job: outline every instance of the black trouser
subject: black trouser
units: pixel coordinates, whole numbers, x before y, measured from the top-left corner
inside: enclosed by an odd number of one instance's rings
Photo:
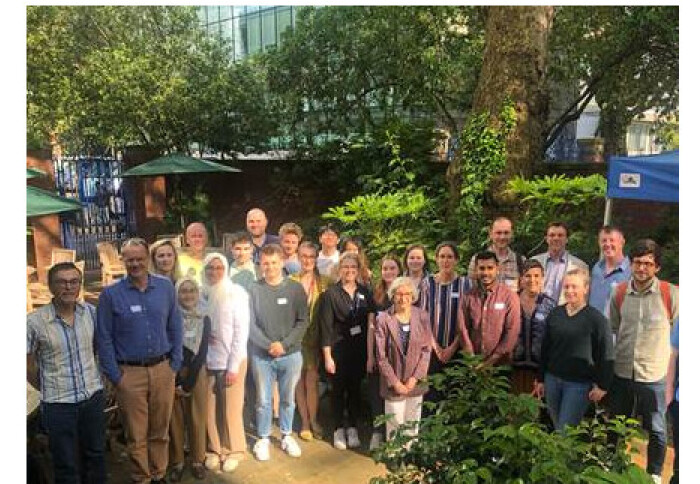
[[[76,403],[42,403],[41,408],[43,424],[48,433],[49,439],[49,445],[53,460],[55,478],[54,483],[59,484],[67,483],[75,484],[80,482],[90,484],[98,484],[106,482],[105,447],[104,390],[100,390],[84,401]]]
[[[336,371],[331,380],[332,384],[331,397],[332,401],[334,430],[343,427],[344,413],[347,408],[348,414],[348,427],[356,427],[361,406],[361,383],[366,371],[366,337],[358,336],[341,340],[334,344],[332,348],[332,355],[335,362]]]
[[[381,433],[383,436],[385,433],[385,425],[383,424],[378,427],[374,427],[374,421],[379,416],[384,415],[384,401],[380,394],[380,378],[379,369],[376,367],[374,372],[368,374],[367,389],[371,412],[371,421],[372,431]]]
[[[670,484],[678,484],[679,480],[679,401],[674,399],[669,406],[668,410],[671,416],[673,438],[674,456],[675,454],[673,468],[674,472]]]

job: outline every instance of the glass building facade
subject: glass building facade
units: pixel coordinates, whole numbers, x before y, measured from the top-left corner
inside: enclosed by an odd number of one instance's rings
[[[247,56],[267,49],[280,43],[284,34],[287,29],[293,29],[295,24],[295,6],[201,6],[198,11],[200,21],[209,34],[219,36],[231,42],[234,60],[240,60]]]

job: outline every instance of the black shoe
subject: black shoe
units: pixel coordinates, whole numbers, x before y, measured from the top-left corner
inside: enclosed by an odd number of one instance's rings
[[[196,479],[201,480],[205,478],[207,470],[204,466],[205,465],[198,464],[200,465],[193,465],[192,468],[192,474],[195,478]]]
[[[182,467],[176,467],[171,469],[169,475],[169,482],[174,483],[180,482],[182,479],[184,471],[184,466]],[[165,478],[158,482],[162,482],[164,483],[166,482]]]

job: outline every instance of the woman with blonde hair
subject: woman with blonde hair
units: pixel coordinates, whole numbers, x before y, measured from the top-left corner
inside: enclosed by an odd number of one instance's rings
[[[318,302],[321,295],[333,282],[331,278],[319,274],[316,264],[318,251],[314,244],[305,241],[299,246],[298,253],[302,270],[289,278],[302,284],[306,294],[309,310],[309,324],[305,332],[302,342],[302,350],[303,364],[300,378],[296,388],[297,409],[301,418],[301,425],[300,438],[307,441],[322,438],[322,430],[317,421],[318,401],[318,394],[320,347],[320,330],[318,324]]]
[[[161,275],[168,278],[174,283],[180,278],[180,270],[177,250],[172,241],[168,239],[162,239],[155,242],[151,245],[149,250],[150,254],[150,265],[149,269],[151,273]]]
[[[576,268],[565,275],[562,284],[562,289],[566,304],[554,308],[548,316],[541,351],[541,358],[538,378],[535,384],[534,393],[540,398],[545,397],[548,409],[556,430],[562,431],[566,425],[577,425],[583,417],[591,402],[599,402],[607,393],[613,378],[613,347],[611,327],[607,319],[598,310],[587,304],[587,295],[589,287],[589,277],[587,271]]]

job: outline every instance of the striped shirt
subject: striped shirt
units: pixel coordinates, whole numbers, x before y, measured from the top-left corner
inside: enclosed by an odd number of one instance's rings
[[[92,305],[77,303],[73,325],[69,325],[57,315],[53,304],[48,304],[27,315],[27,354],[34,354],[40,370],[40,379],[41,400],[47,403],[77,403],[88,399],[103,387],[94,354],[95,313]]]
[[[459,302],[462,295],[467,293],[471,288],[471,283],[467,276],[460,276],[447,284],[442,284],[437,281],[434,275],[430,275],[423,280],[420,293],[421,309],[428,312],[434,338],[439,345],[444,348],[450,345],[459,334],[457,327],[457,317],[459,309]]]

